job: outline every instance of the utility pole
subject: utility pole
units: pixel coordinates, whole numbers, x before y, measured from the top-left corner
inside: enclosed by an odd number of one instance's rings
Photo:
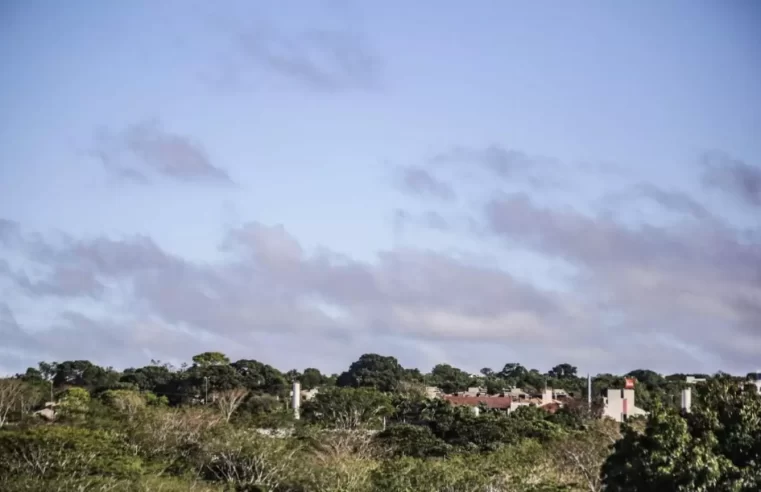
[[[591,414],[592,406],[592,381],[591,376],[588,372],[588,393],[587,397],[588,403],[588,409]]]
[[[204,405],[208,404],[208,377],[205,376],[204,378],[205,384],[205,392]]]

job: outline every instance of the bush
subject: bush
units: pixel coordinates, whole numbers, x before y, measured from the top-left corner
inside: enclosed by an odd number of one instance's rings
[[[120,477],[133,476],[141,472],[141,461],[138,457],[130,456],[124,443],[119,436],[112,433],[64,426],[41,426],[25,430],[0,432],[0,477],[28,477],[35,476],[43,479],[52,478],[76,478],[96,475]]]
[[[405,424],[401,424],[390,427],[386,430],[378,434],[376,438],[380,445],[387,446],[392,455],[397,456],[406,456],[422,458],[427,457],[444,457],[452,451],[452,447],[434,435],[429,427],[416,425]]]
[[[225,483],[237,487],[249,487],[241,490],[250,490],[254,486],[268,490],[276,490],[278,486],[292,479],[291,475],[297,466],[296,454],[300,450],[293,439],[266,437],[255,431],[224,427],[210,433],[195,451],[193,459],[197,470],[202,477],[208,480]]]

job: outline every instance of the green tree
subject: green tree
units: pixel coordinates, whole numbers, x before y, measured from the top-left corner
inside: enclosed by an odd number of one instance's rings
[[[510,386],[520,386],[520,384],[524,379],[528,372],[528,371],[525,367],[518,363],[507,363],[498,374],[498,376],[507,381]]]
[[[70,416],[82,415],[88,411],[91,398],[90,394],[85,388],[73,387],[64,391],[60,396],[58,402],[58,407],[63,414]]]
[[[555,366],[549,371],[547,375],[552,378],[563,379],[572,379],[577,377],[577,368],[572,365],[567,363],[563,363]]]
[[[106,432],[57,425],[34,427],[30,429],[0,432],[0,486],[4,478],[32,476],[48,479],[97,475],[104,476],[133,476],[141,471],[141,460],[128,452],[119,436]]]
[[[392,426],[377,435],[376,439],[382,445],[390,450],[393,455],[398,456],[408,456],[421,458],[434,457],[444,457],[452,451],[452,447],[442,440],[434,435],[430,427],[426,426],[406,424],[401,424]]]
[[[393,411],[391,400],[389,396],[371,388],[345,388],[335,387],[322,390],[312,399],[304,403],[302,407],[302,414],[306,420],[328,427],[349,430],[364,427],[379,427],[387,416],[391,415]]]
[[[473,380],[469,373],[448,364],[437,364],[432,370],[428,381],[439,388],[446,393],[453,393],[466,390],[472,384]]]
[[[405,375],[405,371],[399,363],[396,358],[389,356],[383,356],[376,354],[364,354],[358,360],[351,364],[350,368],[339,377],[337,382],[339,386],[364,387],[371,387],[384,392],[394,391]]]
[[[104,368],[96,365],[86,360],[77,360],[75,361],[64,361],[55,365],[55,375],[53,378],[54,386],[59,387],[69,385],[85,387],[92,390],[99,388],[109,388],[119,381],[121,375],[117,372],[110,368]]]
[[[203,352],[205,353],[198,354],[192,357],[192,360],[195,365],[202,367],[225,365],[229,364],[230,362],[227,356],[220,352]]]
[[[323,376],[319,370],[315,368],[306,368],[300,378],[302,388],[307,389],[312,389],[317,387],[323,384]]]
[[[602,477],[607,491],[673,490],[738,491],[748,492],[761,490],[761,409],[761,396],[729,379],[716,379],[700,387],[692,413],[682,414],[656,405],[648,417],[644,432],[638,432],[630,427],[626,428],[623,438],[616,443],[614,451],[602,467]]]

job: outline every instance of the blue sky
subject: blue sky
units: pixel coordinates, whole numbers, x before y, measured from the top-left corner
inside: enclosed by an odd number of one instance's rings
[[[5,2],[0,8],[0,215],[5,222],[0,260],[3,329],[9,331],[2,370],[13,371],[41,359],[88,358],[117,365],[146,364],[149,355],[179,361],[210,347],[288,367],[314,365],[336,372],[366,351],[381,351],[424,369],[439,361],[474,369],[516,361],[542,369],[566,360],[590,371],[626,370],[644,366],[666,371],[754,370],[761,351],[761,170],[761,8],[754,2],[487,2],[333,2],[223,2]],[[141,254],[164,259],[134,266]],[[63,341],[90,339],[88,347]]]

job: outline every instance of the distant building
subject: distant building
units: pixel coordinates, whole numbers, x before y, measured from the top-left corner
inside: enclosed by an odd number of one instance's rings
[[[433,386],[426,386],[425,388],[425,392],[426,398],[431,399],[440,398],[443,394],[441,390],[437,387]]]
[[[456,406],[462,406],[477,407],[483,404],[490,409],[510,410],[512,402],[511,398],[502,396],[489,396],[485,395],[481,396],[459,395],[445,395],[443,398],[447,401]]]
[[[618,422],[622,422],[631,417],[647,415],[647,412],[640,408],[636,407],[635,396],[635,389],[607,389],[607,396],[604,400],[603,416],[610,418]]]
[[[551,413],[554,413],[566,403],[555,399],[555,395],[552,389],[545,389],[542,394],[532,398],[527,393],[520,391],[514,393],[510,392],[497,396],[492,396],[488,395],[484,392],[476,391],[476,388],[471,388],[470,391],[459,394],[442,396],[444,399],[454,405],[460,406],[479,407],[481,404],[490,409],[498,409],[512,412],[523,406],[535,406]]]
[[[707,380],[704,378],[697,378],[693,376],[686,376],[685,382],[688,384],[694,384],[704,382]]]

